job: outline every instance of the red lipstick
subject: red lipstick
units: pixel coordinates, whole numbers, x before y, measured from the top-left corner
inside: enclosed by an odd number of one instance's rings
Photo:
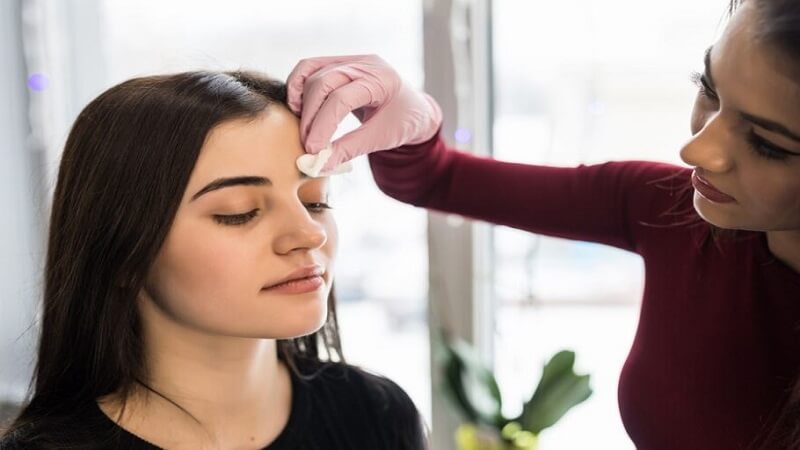
[[[734,198],[717,189],[714,185],[697,173],[696,169],[692,174],[691,180],[693,186],[703,197],[712,202],[717,203],[728,203],[735,202]]]

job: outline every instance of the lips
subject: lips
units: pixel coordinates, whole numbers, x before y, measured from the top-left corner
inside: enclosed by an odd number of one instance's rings
[[[735,201],[734,198],[718,189],[695,170],[692,174],[691,179],[693,187],[705,198],[716,203],[730,203]]]
[[[313,284],[317,284],[322,281],[322,277],[325,272],[321,266],[315,265],[298,268],[286,276],[278,280],[268,284],[263,287],[262,290],[272,290],[279,289],[299,284],[307,284],[310,282]]]

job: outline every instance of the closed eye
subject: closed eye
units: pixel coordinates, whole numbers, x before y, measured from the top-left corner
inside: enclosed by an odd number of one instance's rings
[[[258,213],[259,209],[255,209],[242,214],[224,215],[214,215],[213,217],[216,222],[223,225],[234,226],[238,226],[243,225],[255,218]]]
[[[305,203],[306,208],[313,213],[321,213],[327,210],[332,208],[328,203],[322,202],[313,202],[311,203]]]
[[[753,150],[759,155],[767,159],[784,161],[791,156],[797,156],[798,154],[789,151],[781,148],[769,142],[755,133],[751,131],[748,134],[748,141]]]

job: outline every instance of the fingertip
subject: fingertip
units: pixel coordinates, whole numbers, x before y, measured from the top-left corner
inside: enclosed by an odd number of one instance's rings
[[[321,170],[321,173],[325,176],[339,175],[352,172],[353,168],[352,159],[339,154],[338,155],[334,153]]]
[[[306,143],[305,148],[306,152],[312,154],[318,154],[327,147],[324,145],[315,144],[311,143]]]
[[[338,155],[333,154],[326,163],[321,170],[320,173],[327,175],[329,175],[339,166],[339,162]]]
[[[317,143],[310,142],[306,142],[305,145],[305,149],[306,153],[313,154],[317,154],[319,153],[327,147],[326,145],[321,145]]]
[[[288,100],[287,105],[292,113],[299,117],[301,116],[301,110],[302,112],[300,105],[296,102],[289,101]]]

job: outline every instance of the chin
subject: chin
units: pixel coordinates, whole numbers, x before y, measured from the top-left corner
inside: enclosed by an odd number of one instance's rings
[[[723,210],[722,205],[718,205],[704,198],[695,192],[693,204],[695,210],[702,219],[715,227],[723,229],[740,229],[740,227],[736,226],[735,222],[728,211]]]
[[[327,317],[327,308],[322,308],[322,311],[315,315],[308,314],[298,317],[294,317],[290,320],[283,321],[279,329],[270,333],[271,337],[277,339],[291,339],[306,336],[314,333],[320,330],[325,324]]]

